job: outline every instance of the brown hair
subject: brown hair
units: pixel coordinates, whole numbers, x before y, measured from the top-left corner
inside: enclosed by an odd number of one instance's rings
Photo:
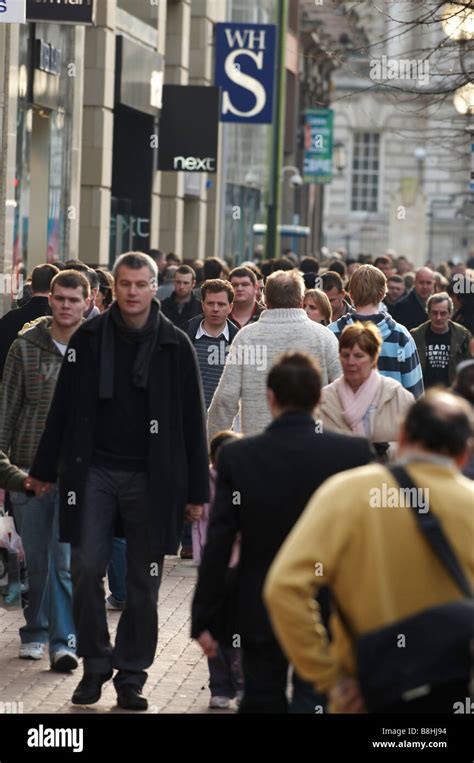
[[[230,282],[233,277],[244,278],[246,277],[249,278],[253,286],[256,286],[257,280],[256,274],[253,270],[246,266],[238,267],[233,269],[230,273],[228,277]]]
[[[356,308],[372,304],[377,304],[385,297],[387,280],[383,272],[374,266],[369,264],[364,264],[352,274],[349,284],[349,292]]]
[[[327,325],[332,322],[332,308],[329,299],[324,291],[315,288],[306,290],[304,297],[304,301],[307,298],[311,299],[319,309],[323,317],[325,324]]]
[[[68,269],[61,271],[55,275],[51,282],[50,291],[53,295],[55,285],[61,286],[64,288],[70,288],[75,289],[82,286],[82,288],[84,299],[87,299],[90,295],[91,290],[89,281],[83,273],[78,271]]]
[[[215,294],[225,291],[228,297],[229,304],[232,304],[234,300],[234,290],[229,281],[223,279],[219,279],[209,279],[204,282],[201,287],[201,299],[204,303],[208,292]]]
[[[190,275],[192,276],[192,280],[195,281],[196,279],[196,274],[194,270],[191,266],[182,264],[184,265],[179,266],[175,272],[175,277],[177,274],[184,275]]]
[[[375,367],[382,345],[383,341],[379,331],[375,324],[371,322],[363,323],[358,321],[346,327],[343,331],[339,340],[339,351],[348,348],[352,349],[357,344],[362,351],[368,354],[372,358],[374,367]]]
[[[242,438],[242,434],[229,430],[222,430],[214,435],[210,443],[210,459],[213,466],[217,469],[219,452],[223,445],[235,440]]]
[[[280,407],[306,411],[311,413],[317,405],[320,399],[322,383],[321,374],[317,361],[308,353],[298,352],[286,352],[279,357],[271,368],[267,378],[267,387],[273,391],[276,401]]]

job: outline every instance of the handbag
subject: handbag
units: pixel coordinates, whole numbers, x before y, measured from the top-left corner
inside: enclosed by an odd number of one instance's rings
[[[419,528],[450,575],[464,594],[464,598],[426,609],[416,614],[355,638],[345,616],[341,618],[356,642],[357,669],[358,679],[368,712],[383,711],[384,707],[400,700],[406,701],[430,692],[433,687],[452,682],[464,682],[467,690],[472,670],[474,639],[474,601],[470,586],[437,517],[431,510],[427,513],[421,514],[412,506]],[[404,467],[394,466],[389,469],[402,488],[415,488]],[[399,642],[402,633],[404,637],[403,645]]]

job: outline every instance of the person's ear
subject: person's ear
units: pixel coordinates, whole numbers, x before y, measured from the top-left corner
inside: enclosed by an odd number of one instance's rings
[[[404,422],[403,421],[400,425],[399,429],[398,438],[398,444],[401,449],[407,445],[407,438],[405,426]]]
[[[472,452],[471,448],[474,448],[474,443],[471,443],[471,446],[468,442],[463,452],[454,458],[454,460],[460,470],[462,471],[469,461]]]
[[[269,388],[267,388],[266,393],[266,397],[268,406],[271,412],[273,412],[276,402],[275,396],[273,390]]]

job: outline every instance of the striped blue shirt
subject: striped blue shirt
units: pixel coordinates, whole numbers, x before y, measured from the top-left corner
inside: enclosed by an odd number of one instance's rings
[[[399,381],[403,386],[417,398],[423,394],[424,390],[422,370],[415,342],[409,331],[402,325],[393,320],[388,314],[379,313],[375,315],[361,315],[356,312],[342,316],[338,321],[327,326],[338,338],[346,326],[350,325],[357,321],[366,322],[370,321],[376,325],[381,335],[383,342],[378,361],[378,369],[381,374]]]

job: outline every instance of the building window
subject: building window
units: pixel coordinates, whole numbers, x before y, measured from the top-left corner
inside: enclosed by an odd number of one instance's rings
[[[352,186],[351,211],[377,212],[378,208],[379,174],[380,150],[380,134],[373,132],[356,132],[354,136],[354,145],[352,167]]]

